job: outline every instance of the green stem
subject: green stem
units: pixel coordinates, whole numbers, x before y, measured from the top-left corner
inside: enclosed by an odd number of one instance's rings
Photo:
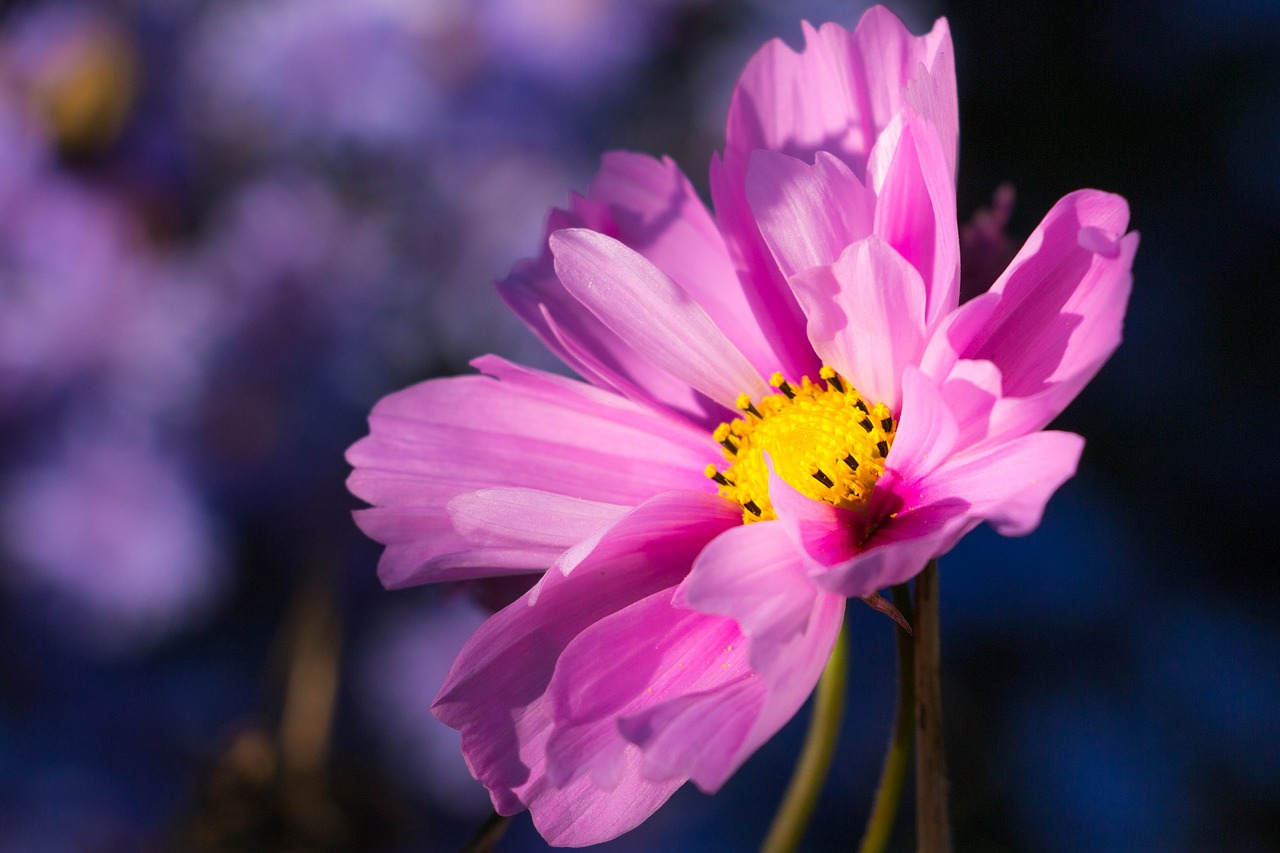
[[[894,826],[905,781],[911,761],[915,730],[915,688],[914,639],[900,625],[895,630],[898,664],[898,696],[893,731],[885,757],[880,783],[858,853],[882,853],[886,848]],[[914,623],[910,593],[906,583],[893,587],[894,604],[909,623]]]
[[[761,849],[761,853],[791,853],[798,849],[831,764],[842,718],[847,678],[847,642],[846,631],[843,625],[817,687],[811,721],[800,757],[788,788]]]
[[[947,811],[947,784],[943,740],[938,600],[937,560],[931,560],[917,578],[915,588],[915,620],[914,624],[917,712],[917,749],[916,776],[917,798],[917,841],[919,853],[950,853],[951,842]]]
[[[490,853],[507,828],[511,820],[511,816],[503,816],[493,812],[463,847],[460,853]]]

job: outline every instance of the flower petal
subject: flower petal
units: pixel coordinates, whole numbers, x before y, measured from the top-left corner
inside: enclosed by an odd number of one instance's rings
[[[653,496],[618,523],[577,544],[562,555],[554,566],[562,573],[569,574],[583,564],[610,563],[646,555],[652,550],[649,540],[657,533],[678,532],[697,520],[727,529],[741,522],[741,509],[733,502],[716,495],[699,492],[676,491]]]
[[[550,239],[556,270],[564,286],[621,338],[652,363],[729,408],[741,393],[764,396],[769,390],[757,371],[716,326],[707,313],[670,279],[645,258],[612,238],[584,229],[568,229],[554,233]]]
[[[541,256],[516,262],[507,278],[497,283],[498,294],[552,352],[585,379],[603,388],[611,388],[633,399],[680,413],[695,423],[714,425],[721,416],[710,412],[719,408],[683,382],[649,363],[605,325],[567,290],[556,276],[549,246],[545,244]],[[559,229],[584,225],[607,233],[614,227],[605,207],[576,197],[573,213],[555,210],[548,217],[547,236]]]
[[[433,706],[433,714],[462,733],[463,750],[472,773],[489,788],[496,810],[507,815],[528,807],[540,832],[552,844],[578,846],[609,840],[642,822],[684,781],[653,782],[640,772],[642,756],[633,746],[622,749],[609,772],[579,774],[560,789],[548,777],[547,745],[557,718],[548,689],[561,656],[574,639],[613,614],[676,585],[706,542],[740,520],[738,514],[689,491],[683,526],[670,526],[672,495],[654,501],[661,509],[652,515],[650,504],[643,504],[612,526],[573,573],[547,572],[527,595],[490,618],[464,646]],[[637,538],[646,542],[643,550],[632,547]]]
[[[763,376],[777,369],[778,359],[748,303],[721,233],[690,182],[669,157],[659,161],[645,155],[627,152],[612,152],[604,155],[602,167],[589,189],[588,198],[607,204],[614,229],[606,232],[653,263],[697,303]]]
[[[916,364],[923,348],[925,325],[925,289],[919,273],[885,242],[873,235],[850,246],[833,266],[816,268],[793,277],[790,282],[809,319],[809,336],[817,355],[847,378],[863,396],[898,411],[901,398],[901,377],[906,366]]]
[[[993,432],[1004,435],[1024,434],[1042,428],[1070,402],[1101,367],[1120,342],[1123,318],[1132,284],[1131,265],[1138,241],[1137,233],[1124,234],[1128,219],[1128,206],[1122,197],[1085,189],[1064,197],[1046,216],[1004,274],[992,285],[990,303],[972,311],[985,315],[984,322],[967,321],[950,329],[947,345],[961,358],[990,360],[1002,373],[1002,399],[993,415]]]
[[[581,515],[603,511],[590,503],[632,506],[671,488],[713,491],[701,471],[719,455],[707,447],[706,437],[683,423],[584,384],[511,365],[494,358],[476,363],[501,378],[474,376],[428,381],[383,398],[370,415],[370,435],[350,447],[346,457],[355,469],[347,483],[352,492],[375,507],[356,512],[357,521],[370,536],[388,546],[378,567],[387,587],[545,569],[550,548],[575,544],[582,527],[555,529],[570,504],[527,505],[527,516],[517,524],[530,531],[542,528],[523,548],[516,543],[514,526],[505,530],[506,541],[478,545],[457,531],[449,514],[450,502],[462,494],[495,487],[529,488],[587,502],[573,511]]]
[[[713,155],[710,171],[711,192],[718,220],[737,270],[744,294],[779,359],[775,368],[790,377],[814,376],[820,367],[805,335],[805,317],[759,230],[746,195],[745,182],[747,163],[746,154],[729,156],[725,161]]]
[[[466,541],[476,546],[498,550],[515,549],[531,552],[543,548],[543,565],[549,565],[571,545],[594,535],[629,511],[630,507],[580,499],[528,488],[489,488],[461,494],[449,501],[446,510],[454,530]]]
[[[756,151],[751,156],[746,181],[746,194],[758,226],[783,275],[788,277],[813,267],[833,265],[846,247],[870,234],[875,200],[844,163],[825,152],[818,153],[812,166],[801,160],[773,151]]]
[[[714,690],[686,694],[620,720],[621,732],[643,748],[646,771],[653,777],[673,772],[689,776],[704,792],[712,793],[721,787],[749,756],[791,719],[812,691],[830,655],[843,618],[844,598],[817,592],[807,583],[809,607],[800,622],[802,627],[785,638],[775,632],[767,641],[777,649],[768,655],[769,666],[744,679]],[[743,724],[750,721],[750,729],[742,736]],[[752,639],[744,641],[753,649],[757,641]],[[767,638],[772,632],[765,631],[759,635]]]
[[[873,500],[887,488],[899,483],[910,485],[918,482],[946,461],[955,447],[960,431],[955,419],[935,383],[915,368],[907,368],[903,376],[903,402],[895,438],[885,463],[885,473],[873,491]]]
[[[777,665],[750,678],[718,690],[684,696],[620,721],[621,732],[641,746],[645,755],[645,766],[649,773],[678,772],[687,774],[704,792],[713,793],[764,743],[791,719],[813,690],[832,651],[843,619],[845,600],[839,595],[815,594],[803,631],[793,635],[773,657]],[[747,715],[754,716],[750,731],[732,752],[727,748],[732,739],[725,734],[731,732],[734,740]]]
[[[957,305],[960,273],[959,236],[956,221],[955,183],[936,133],[921,117],[911,117],[905,123],[900,134],[893,138],[883,137],[877,147],[893,145],[884,178],[874,186],[876,197],[873,231],[920,272],[926,291],[925,322],[931,328]]]
[[[876,532],[863,551],[841,564],[813,571],[812,576],[816,585],[827,591],[848,597],[863,597],[890,586],[906,582],[920,572],[928,560],[942,555],[978,522],[966,513],[967,505],[961,500],[949,500],[897,515]]]
[[[1058,488],[1075,473],[1084,443],[1083,438],[1073,433],[1042,431],[956,456],[919,483],[919,502],[928,505],[961,499],[969,505],[966,511],[971,517],[988,521],[998,533],[1008,536],[1026,535],[1038,526],[1047,501]]]
[[[743,635],[733,620],[672,606],[673,588],[648,596],[596,623],[576,637],[560,657],[549,690],[555,712],[555,729],[547,744],[549,779],[556,785],[564,785],[586,772],[599,780],[611,780],[629,742],[620,729],[619,718],[640,715],[665,702],[693,695],[713,694],[751,677]],[[731,725],[721,727],[718,737],[724,741],[716,753],[732,755],[749,731],[760,706],[759,698],[747,698],[736,710]],[[691,766],[659,768],[646,763],[645,776],[654,781],[690,777]],[[630,643],[619,638],[637,638]]]
[[[909,98],[939,123],[951,120],[950,136],[954,140],[955,106],[933,108],[930,104],[955,104],[955,82],[949,29],[941,18],[927,36],[914,37],[896,16],[880,6],[866,12],[852,33],[833,23],[817,29],[803,23],[804,49],[798,54],[780,40],[769,41],[749,62],[733,94],[726,133],[726,154],[761,149],[781,151],[809,162],[818,150],[832,152],[861,175],[873,144],[895,114],[901,111]],[[908,93],[908,84],[923,73],[931,80]]]
[[[852,555],[859,533],[865,522],[861,513],[809,498],[796,490],[777,473],[767,452],[765,458],[769,473],[769,498],[779,522],[787,534],[794,549],[821,564],[828,565],[845,560]]]

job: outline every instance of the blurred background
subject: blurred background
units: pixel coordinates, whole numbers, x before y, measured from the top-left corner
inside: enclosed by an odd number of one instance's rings
[[[859,3],[689,0],[130,0],[51,2],[0,6],[0,851],[454,851],[488,815],[487,797],[461,764],[456,737],[426,710],[458,649],[485,612],[450,590],[382,591],[373,572],[380,549],[355,530],[343,456],[379,396],[425,377],[461,372],[485,351],[559,370],[497,299],[491,282],[538,246],[546,210],[587,185],[602,152],[615,147],[673,156],[703,192],[736,74],[767,37],[799,44],[799,19],[857,23]],[[1083,186],[1125,194],[1142,237],[1124,347],[1058,423],[1089,438],[1080,474],[1056,496],[1038,533],[1012,541],[978,530],[941,563],[944,687],[957,849],[969,851],[1263,851],[1280,849],[1280,591],[1277,469],[1280,229],[1280,5],[1263,1],[1022,2],[892,3],[916,33],[947,14],[956,44],[962,126],[959,201],[970,273],[997,270],[1058,197]],[[886,618],[853,607],[853,678],[841,751],[806,849],[850,850],[869,808],[894,705],[893,636]],[[689,788],[611,851],[753,849],[762,837],[803,735],[805,711],[712,799]],[[499,851],[545,850],[524,815],[514,821]],[[894,850],[914,850],[908,801]]]

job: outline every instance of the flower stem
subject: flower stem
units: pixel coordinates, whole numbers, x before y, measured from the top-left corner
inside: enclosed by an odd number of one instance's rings
[[[499,815],[495,810],[475,833],[462,849],[460,853],[490,853],[505,831],[511,821],[511,817]]]
[[[914,638],[898,625],[895,632],[898,663],[898,695],[894,726],[882,771],[881,779],[858,853],[881,853],[886,849],[898,813],[900,800],[911,759],[915,730],[915,685]],[[910,592],[906,583],[893,587],[894,604],[910,624],[914,622]]]
[[[917,752],[916,770],[917,802],[917,841],[919,853],[950,853],[951,842],[947,811],[947,785],[943,742],[938,597],[937,560],[931,560],[915,581],[915,619],[914,623],[915,657]]]
[[[817,687],[811,721],[800,757],[786,793],[761,848],[761,853],[790,853],[798,849],[831,764],[842,718],[847,679],[847,643],[846,630],[843,625]]]

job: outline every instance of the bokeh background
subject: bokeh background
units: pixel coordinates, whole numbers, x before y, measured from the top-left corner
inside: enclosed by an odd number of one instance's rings
[[[379,550],[351,524],[343,457],[379,396],[420,379],[462,371],[485,351],[552,369],[552,360],[501,306],[490,283],[537,246],[546,210],[587,185],[602,151],[617,147],[673,156],[703,191],[736,73],[767,37],[799,43],[799,20],[857,22],[858,3],[683,0],[134,0],[0,4],[0,851],[454,851],[488,815],[487,799],[459,761],[456,738],[426,711],[454,655],[484,611],[452,590],[381,591],[373,572]],[[972,264],[1000,263],[1061,194],[1088,185],[1125,194],[1142,237],[1124,347],[1059,422],[1089,437],[1080,473],[1056,496],[1038,533],[1012,541],[978,530],[941,563],[946,722],[957,848],[980,851],[1263,851],[1280,849],[1280,591],[1277,469],[1280,223],[1280,4],[1262,1],[915,3],[892,4],[916,33],[947,14],[956,42],[962,127],[959,204]],[[894,673],[892,627],[881,615],[853,607],[853,680],[839,757],[806,849],[849,850],[866,816],[890,724]],[[805,711],[712,799],[686,788],[645,825],[605,850],[750,850],[761,839],[802,737]],[[545,850],[524,815],[513,822],[499,851]],[[913,849],[908,801],[894,850]]]

